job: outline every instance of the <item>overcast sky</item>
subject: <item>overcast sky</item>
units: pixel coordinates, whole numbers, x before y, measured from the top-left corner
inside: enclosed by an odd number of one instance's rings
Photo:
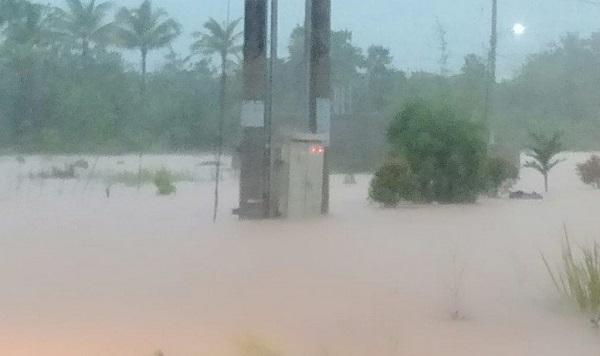
[[[409,71],[438,69],[439,45],[436,29],[436,18],[445,26],[448,35],[451,69],[456,72],[462,64],[462,59],[466,53],[486,54],[490,23],[490,0],[333,0],[333,29],[347,29],[353,31],[355,44],[364,47],[375,43],[391,48],[396,67]],[[600,28],[600,5],[592,5],[582,0],[499,0],[500,31],[499,64],[499,73],[506,77],[516,70],[529,54],[536,52],[557,40],[567,31],[587,34]],[[226,19],[227,0],[153,0],[154,5],[165,9],[183,25],[185,35],[175,43],[176,50],[187,53],[190,40],[190,33],[199,30],[207,18]],[[285,48],[289,33],[295,25],[304,22],[304,0],[279,0],[281,10],[281,47]],[[231,0],[232,19],[243,15],[243,0]],[[523,23],[527,28],[526,33],[519,37],[512,36],[511,29],[514,23]],[[115,7],[139,5],[140,0],[116,0]],[[151,61],[158,64],[163,54],[155,53]],[[48,0],[55,5],[61,5],[65,0]]]

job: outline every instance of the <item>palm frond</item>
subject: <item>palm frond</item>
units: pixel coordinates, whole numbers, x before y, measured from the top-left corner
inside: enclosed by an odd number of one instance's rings
[[[221,57],[221,62],[225,61],[225,67],[228,68],[232,67],[230,57],[238,58],[242,50],[241,40],[243,33],[236,31],[242,19],[237,19],[228,24],[221,24],[212,17],[203,25],[205,32],[194,32],[193,37],[197,40],[192,43],[190,48],[193,53],[202,55],[208,57],[217,56]]]

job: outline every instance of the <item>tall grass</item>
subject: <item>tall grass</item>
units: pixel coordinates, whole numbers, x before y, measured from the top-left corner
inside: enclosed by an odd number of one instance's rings
[[[157,174],[164,170],[166,170],[163,168],[159,170],[143,169],[137,172],[124,171],[105,176],[99,176],[99,178],[103,178],[111,184],[109,185],[122,184],[128,187],[134,187],[140,185],[150,184],[154,183]],[[172,182],[193,182],[195,179],[192,173],[188,172],[179,172],[167,171]]]
[[[249,335],[244,337],[237,341],[237,347],[238,351],[241,356],[282,356],[281,352],[275,349],[267,340],[257,337],[253,335]]]
[[[597,316],[600,311],[600,246],[597,242],[590,246],[584,246],[580,247],[580,253],[575,254],[566,227],[564,229],[564,240],[562,248],[562,265],[556,270],[553,269],[548,261],[542,253],[542,258],[549,274],[554,284],[558,291],[577,305],[582,312],[591,313]]]

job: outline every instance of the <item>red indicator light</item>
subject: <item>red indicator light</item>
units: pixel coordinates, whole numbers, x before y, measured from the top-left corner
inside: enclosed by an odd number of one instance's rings
[[[310,152],[311,154],[320,155],[325,153],[325,149],[324,146],[320,145],[314,145],[310,147]]]

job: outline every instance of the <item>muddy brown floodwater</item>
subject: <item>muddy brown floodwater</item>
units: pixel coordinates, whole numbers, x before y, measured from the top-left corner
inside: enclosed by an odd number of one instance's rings
[[[201,157],[152,156],[142,158],[143,167],[167,167],[192,173],[196,182],[180,183],[175,197],[156,197],[153,186],[134,187],[112,186],[110,199],[105,198],[105,184],[100,180],[42,181],[25,178],[30,173],[68,158],[28,157],[23,165],[11,157],[0,157],[0,356],[148,356],[161,349],[165,356],[240,355],[239,339],[252,338],[284,355],[401,356],[521,356],[600,356],[600,331],[593,329],[587,319],[559,300],[545,271],[539,252],[558,263],[563,221],[577,242],[600,240],[600,193],[578,182],[573,165],[586,159],[590,154],[570,154],[551,176],[551,192],[544,201],[483,200],[471,206],[413,206],[384,211],[366,202],[368,176],[359,176],[357,185],[345,186],[337,175],[333,180],[331,217],[301,222],[239,222],[230,214],[237,197],[235,175],[229,174],[223,186],[223,206],[218,224],[211,224],[212,188],[209,168],[199,165]],[[139,157],[87,158],[96,172],[137,171]],[[517,188],[541,190],[542,178],[525,169]]]

